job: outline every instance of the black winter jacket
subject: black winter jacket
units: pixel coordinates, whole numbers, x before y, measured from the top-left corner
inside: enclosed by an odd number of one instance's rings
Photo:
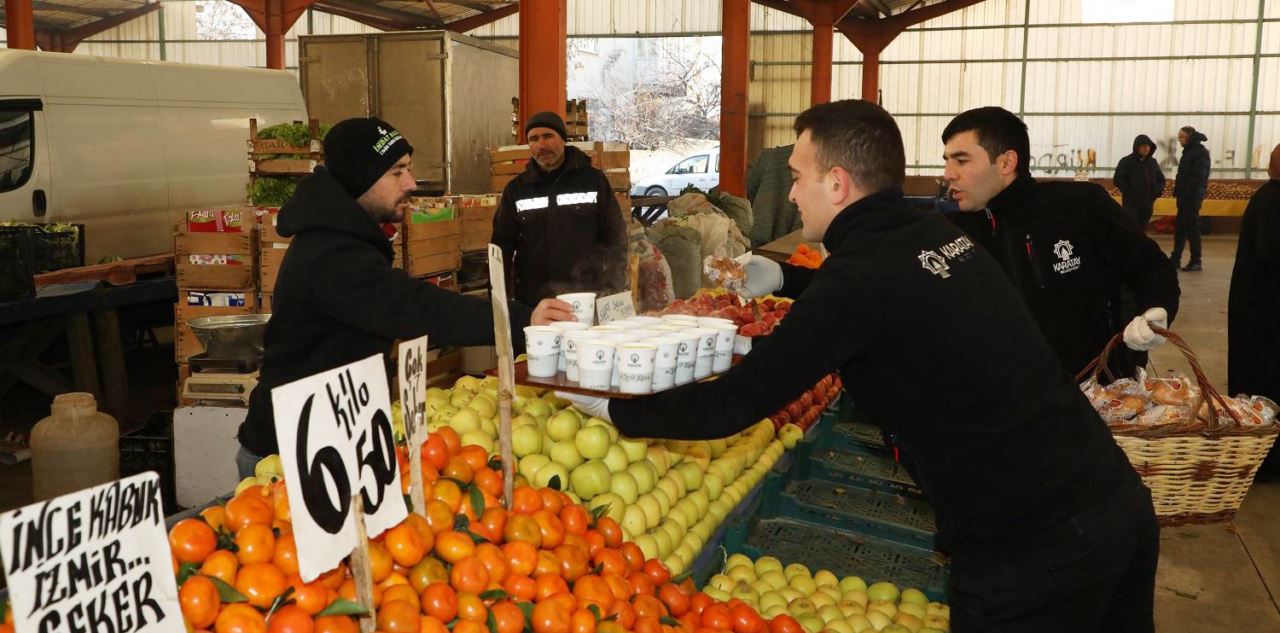
[[[296,192],[277,215],[277,229],[282,236],[293,238],[284,258],[275,287],[273,313],[265,334],[265,350],[258,385],[251,395],[248,417],[239,430],[239,442],[252,453],[264,456],[278,451],[270,393],[272,388],[380,353],[389,353],[394,340],[429,335],[431,345],[472,345],[493,344],[493,314],[489,301],[458,294],[410,277],[405,271],[392,268],[393,250],[387,236],[323,165],[299,183]],[[522,346],[522,331],[532,315],[527,307],[512,304],[511,315],[515,344]]]
[[[1251,198],[1243,216],[1230,287],[1228,311],[1228,385],[1230,394],[1264,395],[1273,399],[1280,399],[1280,327],[1280,180],[1272,179],[1258,189]]]
[[[645,398],[612,401],[608,412],[625,436],[703,439],[723,437],[748,427],[791,401],[826,374],[838,369],[853,401],[897,437],[916,462],[919,482],[937,510],[941,542],[947,542],[956,561],[973,561],[1015,539],[1022,542],[1084,509],[1106,502],[1111,490],[1134,485],[1139,480],[1096,412],[1058,362],[1017,293],[993,259],[946,219],[907,204],[898,188],[870,195],[839,212],[822,240],[831,255],[816,272],[784,265],[785,284],[780,293],[797,299],[786,319],[734,367],[716,380],[690,384]]]
[[[1101,186],[1089,183],[1063,182],[1040,182],[1022,176],[989,202],[986,212],[952,213],[947,216],[993,256],[1025,300],[1051,347],[1056,350],[1066,371],[1074,376],[1101,352],[1107,341],[1127,324],[1117,321],[1111,303],[1123,283],[1133,292],[1139,314],[1152,307],[1165,307],[1171,322],[1178,309],[1179,290],[1176,271],[1155,242],[1145,235]],[[1131,364],[1121,372],[1132,375]]]
[[[1159,163],[1155,158],[1156,145],[1147,135],[1139,135],[1134,139],[1133,152],[1121,159],[1116,168],[1113,180],[1122,195],[1123,205],[1146,210],[1163,194],[1166,179]],[[1138,148],[1146,145],[1150,150],[1147,156],[1139,155]]]
[[[505,188],[493,224],[492,242],[503,249],[509,270],[514,268],[514,283],[508,278],[508,288],[514,288],[514,297],[529,304],[561,293],[588,291],[604,294],[626,288],[626,238],[624,221],[605,174],[592,166],[589,156],[572,146],[566,146],[563,167],[548,174],[531,159],[524,172],[514,178]]]
[[[1179,161],[1174,187],[1174,196],[1179,199],[1198,200],[1203,200],[1206,194],[1211,168],[1211,159],[1209,151],[1202,143],[1207,138],[1201,133],[1196,133],[1195,137],[1183,148],[1183,154]]]

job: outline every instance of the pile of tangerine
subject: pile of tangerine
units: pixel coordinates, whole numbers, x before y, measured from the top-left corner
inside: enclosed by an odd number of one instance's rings
[[[500,506],[502,477],[482,447],[461,445],[457,433],[446,427],[430,434],[424,444],[422,463],[427,501],[422,515],[414,514],[369,543],[374,590],[373,601],[377,630],[384,633],[605,633],[804,633],[797,621],[783,614],[767,622],[751,607],[735,599],[723,604],[696,590],[691,580],[673,582],[665,565],[654,559],[646,560],[636,544],[623,541],[620,525],[608,517],[594,518],[560,491],[517,486],[510,513]],[[337,600],[356,601],[354,582],[345,563],[307,584],[300,580],[284,482],[247,488],[222,507],[212,507],[174,525],[169,534],[175,573],[186,577],[179,590],[181,609],[192,630],[219,633],[355,633],[360,629],[352,615],[318,615]],[[224,605],[215,578],[238,591],[246,600]]]

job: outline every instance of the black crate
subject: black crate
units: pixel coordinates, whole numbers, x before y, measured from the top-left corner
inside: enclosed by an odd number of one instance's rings
[[[14,227],[0,226],[0,260],[6,263],[0,267],[0,302],[5,302],[31,299],[36,295],[31,264],[32,239],[30,230],[22,227]]]
[[[120,474],[122,478],[149,471],[154,471],[159,475],[165,515],[171,514],[179,510],[176,500],[176,489],[173,446],[173,431],[172,412],[161,412],[154,415],[145,426],[121,435],[119,442],[120,458]]]
[[[52,225],[37,225],[32,232],[31,255],[33,272],[37,274],[51,272],[67,268],[80,267],[85,265],[84,224],[71,224],[69,231],[50,231]]]

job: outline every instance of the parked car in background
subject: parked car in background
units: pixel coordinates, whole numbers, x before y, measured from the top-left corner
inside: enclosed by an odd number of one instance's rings
[[[637,197],[675,196],[688,185],[693,185],[707,192],[719,184],[719,149],[716,147],[687,155],[682,158],[664,173],[640,179],[633,184],[631,195]]]

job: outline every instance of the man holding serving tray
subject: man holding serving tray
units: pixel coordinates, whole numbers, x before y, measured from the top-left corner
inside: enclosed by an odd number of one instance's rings
[[[997,262],[943,216],[911,207],[903,198],[905,159],[900,131],[890,115],[872,102],[852,100],[818,105],[796,118],[797,143],[789,163],[805,240],[822,240],[831,255],[818,270],[802,269],[754,257],[746,265],[746,286],[753,296],[775,293],[797,298],[786,319],[735,366],[715,380],[684,385],[651,396],[624,400],[560,394],[588,413],[609,419],[627,436],[698,440],[724,437],[743,430],[788,403],[827,374],[838,369],[854,402],[885,426],[915,458],[920,483],[936,510],[940,541],[951,556],[949,596],[954,631],[1153,632],[1152,602],[1159,541],[1150,495],[1088,400],[1065,370]]]

